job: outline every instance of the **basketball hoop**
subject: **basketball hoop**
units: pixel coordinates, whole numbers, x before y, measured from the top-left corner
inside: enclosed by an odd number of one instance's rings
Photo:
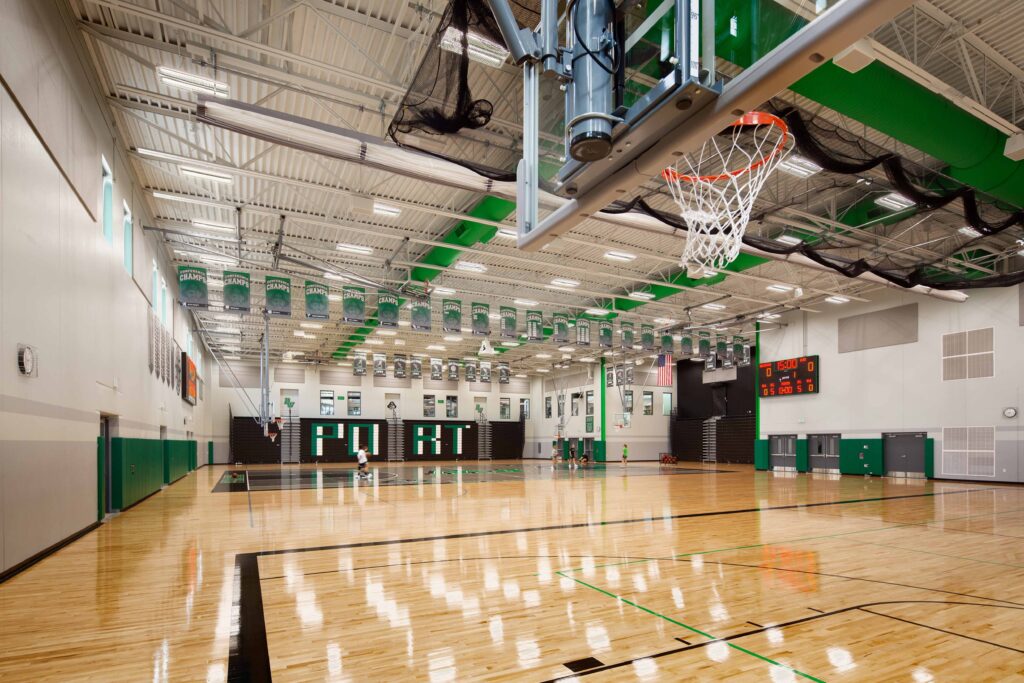
[[[709,139],[698,153],[683,156],[675,166],[664,170],[662,174],[688,228],[688,234],[681,260],[690,277],[701,278],[708,276],[706,269],[719,270],[735,260],[740,251],[743,236],[751,215],[753,204],[767,179],[789,152],[787,147],[790,137],[787,124],[779,117],[763,112],[750,112],[731,124],[727,130]]]

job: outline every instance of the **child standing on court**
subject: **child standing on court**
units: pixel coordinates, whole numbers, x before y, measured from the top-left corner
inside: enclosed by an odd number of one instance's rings
[[[622,453],[622,465],[625,466],[628,464],[628,444],[624,443]]]
[[[368,478],[367,468],[368,462],[368,452],[365,445],[361,445],[357,451],[358,471],[359,475],[363,478]]]

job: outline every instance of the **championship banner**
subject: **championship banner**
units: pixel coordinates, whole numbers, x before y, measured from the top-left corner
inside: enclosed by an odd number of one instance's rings
[[[411,379],[422,379],[422,359],[417,357],[412,357],[409,361],[409,375]]]
[[[373,377],[386,377],[387,356],[383,353],[373,353]]]
[[[739,336],[734,336],[733,338],[731,350],[731,358],[734,362],[739,361],[742,357],[743,353],[744,339]]]
[[[440,381],[443,377],[443,360],[439,358],[430,358],[430,376],[431,380]]]
[[[479,336],[486,336],[490,334],[489,305],[487,304],[473,302],[471,308],[471,325],[473,334]]]
[[[431,318],[432,314],[431,310],[430,299],[417,299],[412,302],[411,315],[411,329],[419,331],[431,331]]]
[[[251,304],[251,283],[249,273],[234,271],[224,271],[223,276],[224,287],[223,291],[224,301],[224,307],[226,311],[235,311],[249,313]]]
[[[397,295],[383,290],[378,290],[377,303],[377,311],[376,316],[381,327],[388,328],[393,328],[398,327],[399,319],[399,304]]]
[[[209,300],[207,277],[207,269],[198,267],[180,265],[178,269],[179,299],[181,304],[187,308],[199,308],[204,309],[208,308]]]
[[[711,346],[710,333],[705,331],[699,332],[698,347],[698,355],[702,358],[708,358],[711,352]]]
[[[498,362],[498,378],[499,384],[510,384],[510,366],[508,362]]]
[[[727,354],[729,345],[727,336],[723,335],[716,335],[716,352],[718,358],[725,358]]]
[[[395,355],[393,359],[393,376],[397,379],[403,379],[406,377],[407,359],[405,355]]]
[[[467,360],[464,362],[465,374],[465,378],[467,382],[476,382],[477,378],[477,364],[475,360]]]
[[[500,336],[505,339],[510,339],[515,340],[517,337],[517,310],[513,307],[500,306],[500,320],[501,324],[500,331]]]
[[[682,355],[687,356],[693,356],[693,339],[692,335],[687,334],[682,336],[681,341],[681,351]]]
[[[343,318],[344,322],[353,323],[361,323],[365,322],[365,289],[358,287],[343,287]]]
[[[329,319],[329,289],[326,284],[307,280],[305,283],[305,307],[307,319]]]
[[[457,382],[459,379],[459,371],[460,363],[459,359],[450,358],[447,362],[447,380]]]
[[[674,350],[674,340],[672,334],[662,334],[660,342],[660,353],[665,354],[672,354]]]
[[[575,327],[576,337],[576,345],[583,346],[589,346],[591,342],[591,328],[592,324],[590,320],[585,318],[577,318]]]
[[[634,374],[635,370],[635,366],[631,363],[625,366],[625,382],[628,386],[634,384],[635,375]]]
[[[653,351],[655,347],[653,325],[643,324],[641,327],[641,345],[644,351]]]
[[[737,365],[741,367],[748,367],[751,363],[751,346],[745,343],[741,348],[741,354],[738,359]]]
[[[480,361],[480,381],[486,383],[491,383],[491,373],[492,365],[491,361]]]
[[[457,334],[461,333],[462,323],[461,301],[454,299],[442,299],[442,327],[444,332]]]
[[[606,387],[610,388],[614,386],[615,374],[615,370],[614,366],[609,365],[606,369]]]
[[[622,386],[626,383],[625,376],[625,369],[624,365],[615,365],[615,380],[616,386]]]
[[[364,376],[366,373],[366,363],[367,359],[365,353],[357,353],[353,359],[353,375],[358,376]]]
[[[527,336],[529,341],[543,341],[543,315],[542,311],[528,310],[526,316]]]
[[[568,343],[569,338],[568,331],[568,316],[563,313],[557,313],[553,315],[553,324],[554,328],[553,339],[554,343],[563,344]]]
[[[621,341],[621,345],[623,348],[630,349],[634,346],[634,333],[635,327],[633,322],[621,322],[620,325]]]
[[[603,348],[611,348],[613,344],[612,340],[613,336],[613,324],[609,321],[600,321],[598,324],[599,346]]]
[[[291,284],[289,278],[276,276],[265,276],[265,297],[267,313],[271,315],[287,317],[291,315]]]

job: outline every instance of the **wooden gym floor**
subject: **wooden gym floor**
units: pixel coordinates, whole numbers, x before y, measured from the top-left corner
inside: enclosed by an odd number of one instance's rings
[[[461,484],[454,463],[420,481],[416,463],[394,473],[411,483],[387,486],[387,470],[378,471],[378,486],[346,476],[319,477],[313,467],[252,467],[255,490],[230,468],[205,466],[0,586],[0,680],[208,681],[273,679],[279,681],[657,680],[846,681],[1024,681],[1024,487],[761,473],[746,466],[718,465],[719,470],[664,477],[656,464],[609,465],[605,471],[574,471],[537,461],[490,464],[464,463]]]

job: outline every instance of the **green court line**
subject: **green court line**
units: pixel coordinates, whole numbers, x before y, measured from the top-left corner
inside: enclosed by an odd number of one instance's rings
[[[859,541],[853,541],[856,543],[901,550],[919,554],[925,554],[952,559],[956,559],[968,562],[974,562],[1015,568],[1024,569],[1024,565],[1014,564],[973,558],[934,552],[878,543]]]
[[[630,600],[578,579],[565,575],[562,571],[554,572],[561,576],[618,601],[624,603],[644,612],[714,641],[723,642],[729,647],[743,653],[761,660],[771,665],[789,670],[802,677],[818,683],[825,683],[823,680],[740,646],[728,641],[721,640],[699,629],[676,620]]]

